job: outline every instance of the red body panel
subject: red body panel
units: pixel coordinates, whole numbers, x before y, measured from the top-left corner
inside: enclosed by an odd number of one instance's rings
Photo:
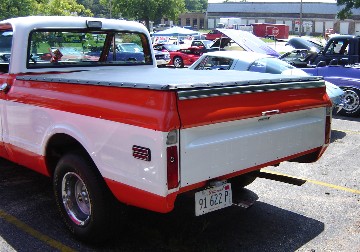
[[[167,197],[162,197],[124,184],[105,178],[105,180],[110,189],[118,200],[126,204],[158,212],[162,213],[166,213],[171,211],[174,207],[175,200],[178,193],[173,193],[166,196]]]
[[[88,116],[141,127],[166,132],[179,127],[179,121],[176,105],[176,92],[143,89],[127,88],[95,86],[72,84],[29,81],[24,81],[16,80],[7,97],[8,100],[36,106],[44,107]]]
[[[208,40],[215,40],[215,39],[223,37],[223,38],[226,37],[228,36],[226,36],[220,32],[216,30],[214,30],[210,32],[205,35],[205,38]]]
[[[330,106],[330,102],[325,91],[325,88],[311,88],[313,89],[290,90],[273,92],[257,93],[234,95],[230,100],[228,96],[223,96],[179,101],[179,111],[183,128],[187,128],[205,125],[211,123],[217,123],[254,117],[261,116],[262,111],[277,110],[283,113],[316,107],[324,107],[324,100],[328,100],[328,106]],[[257,103],[257,107],[253,105]]]
[[[1,155],[0,156],[1,156],[28,168],[29,168],[41,174],[48,176],[51,176],[48,172],[47,165],[46,167],[45,157],[37,155],[32,152],[30,152],[16,146],[9,144],[5,144],[6,154],[5,156]]]
[[[169,51],[171,60],[168,64],[169,65],[173,65],[174,63],[174,59],[175,57],[179,57],[183,60],[184,66],[188,66],[194,63],[201,55],[199,54],[191,54],[185,53],[178,51]]]

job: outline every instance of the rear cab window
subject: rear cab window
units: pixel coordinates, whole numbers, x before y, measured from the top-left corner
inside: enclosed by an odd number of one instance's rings
[[[30,33],[29,42],[27,64],[27,68],[75,67],[109,65],[150,65],[153,63],[149,43],[145,34],[135,32],[121,31],[62,30],[35,30]]]

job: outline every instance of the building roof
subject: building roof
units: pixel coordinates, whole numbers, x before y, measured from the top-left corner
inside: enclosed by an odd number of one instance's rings
[[[294,2],[241,2],[233,3],[227,2],[229,3],[209,3],[207,10],[208,15],[211,15],[211,13],[234,13],[238,12],[245,13],[279,13],[283,14],[298,13],[300,12],[300,3]],[[302,2],[302,9],[303,13],[312,14],[324,14],[329,15],[333,14],[335,15],[343,8],[335,3],[326,3],[306,2]],[[360,9],[352,9],[353,15],[360,15]]]

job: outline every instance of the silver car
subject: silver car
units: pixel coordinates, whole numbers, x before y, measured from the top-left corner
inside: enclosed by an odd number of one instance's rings
[[[272,56],[258,53],[243,51],[217,51],[204,54],[188,68],[192,70],[227,70],[250,71],[265,73],[290,75],[303,76],[308,76],[308,74],[302,70],[291,65],[279,59]],[[340,111],[343,106],[343,99],[344,93],[340,88],[333,84],[326,81],[326,90],[328,95],[332,102],[336,112]]]

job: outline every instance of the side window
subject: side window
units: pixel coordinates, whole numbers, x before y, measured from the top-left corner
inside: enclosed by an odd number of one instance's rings
[[[262,58],[255,61],[251,64],[248,70],[251,71],[256,72],[267,73],[276,74],[280,74],[287,70],[296,68],[276,58],[266,57],[267,58]]]
[[[211,56],[207,56],[201,61],[195,69],[196,70],[228,70],[231,68],[233,61],[232,59],[224,57]]]
[[[346,55],[348,53],[349,41],[347,40],[341,40],[337,41],[333,41],[328,48],[326,52],[326,54],[335,54]]]
[[[264,62],[260,60],[254,62],[250,65],[249,70],[250,71],[264,73],[266,73],[266,62]]]
[[[329,46],[326,52],[326,54],[334,54],[335,52],[335,48],[337,44],[334,40]]]

